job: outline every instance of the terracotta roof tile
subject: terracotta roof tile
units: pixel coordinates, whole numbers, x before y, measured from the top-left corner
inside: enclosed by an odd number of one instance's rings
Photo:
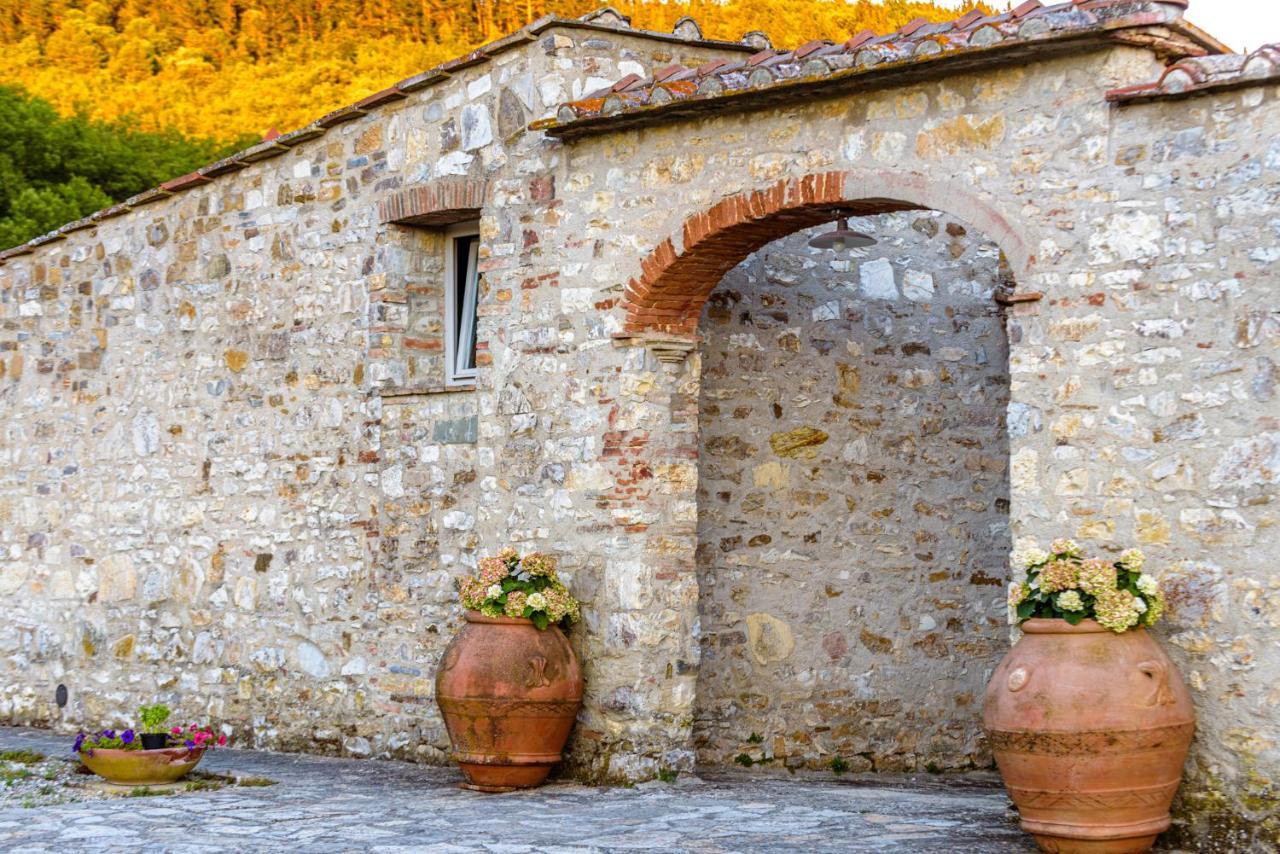
[[[852,51],[872,40],[877,36],[872,30],[865,30],[852,37],[843,44],[846,51]]]
[[[1168,67],[1156,81],[1110,90],[1105,97],[1112,102],[1127,102],[1167,97],[1187,96],[1203,92],[1280,81],[1280,44],[1268,44],[1247,55],[1233,54],[1211,55],[1184,59]]]
[[[813,40],[797,48],[793,52],[794,59],[802,59],[821,49],[832,45],[832,42],[828,40]]]
[[[745,91],[797,85],[811,85],[825,78],[853,76],[912,63],[939,60],[960,52],[1010,47],[1035,42],[1127,28],[1177,25],[1181,17],[1182,0],[1062,0],[1049,6],[1040,0],[1026,0],[1009,11],[989,16],[975,8],[950,21],[931,23],[921,16],[892,33],[878,35],[866,30],[841,43],[814,40],[791,51],[762,49],[739,64],[722,59],[712,60],[677,77],[659,72],[650,80],[626,84],[627,99],[606,101],[607,90],[561,106],[554,118],[533,123],[532,127],[558,135],[585,133],[591,119],[637,112],[646,116],[623,119],[629,123],[651,121],[649,113],[670,104],[669,115],[685,114],[688,110],[676,110],[673,102],[712,99]],[[1221,47],[1201,35],[1203,48],[1210,52]],[[676,79],[691,85],[658,88],[664,81]],[[652,92],[652,97],[640,97],[642,91]]]
[[[1011,13],[1012,17],[1016,19],[1021,19],[1034,12],[1044,8],[1043,4],[1038,0],[1028,0],[1013,9]]]
[[[392,86],[388,88],[368,96],[356,102],[354,106],[366,111],[380,105],[398,100],[402,100],[406,97],[405,93],[396,86]]]
[[[211,179],[197,171],[164,182],[159,185],[160,189],[170,192],[174,192],[208,183]]]
[[[921,27],[926,26],[929,22],[925,17],[918,17],[900,27],[897,33],[902,36],[909,36],[918,31]]]
[[[654,72],[654,77],[655,83],[662,83],[679,75],[690,71],[690,69],[678,64],[673,64]]]

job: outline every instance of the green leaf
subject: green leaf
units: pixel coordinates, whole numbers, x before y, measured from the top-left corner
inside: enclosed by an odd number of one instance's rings
[[[540,630],[545,630],[549,624],[549,616],[544,612],[540,611],[532,615],[532,620],[535,626]]]
[[[1061,616],[1071,625],[1077,625],[1082,622],[1085,617],[1085,613],[1081,612],[1076,612],[1064,611]]]
[[[1030,618],[1035,611],[1037,603],[1032,600],[1025,600],[1017,606],[1016,612],[1019,620],[1024,620]]]

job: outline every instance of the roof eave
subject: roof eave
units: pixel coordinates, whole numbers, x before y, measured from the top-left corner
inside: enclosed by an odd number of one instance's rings
[[[713,112],[739,112],[791,99],[802,89],[806,94],[830,95],[878,89],[935,78],[947,74],[1096,50],[1122,43],[1127,35],[1141,33],[1166,46],[1169,53],[1185,55],[1213,51],[1217,41],[1181,21],[1166,23],[1111,21],[1090,27],[1025,39],[1012,39],[990,45],[912,57],[867,67],[851,67],[815,77],[787,78],[765,86],[687,97],[655,105],[646,105],[607,115],[586,116],[564,123],[553,117],[531,123],[529,127],[565,141],[633,127],[649,126]]]

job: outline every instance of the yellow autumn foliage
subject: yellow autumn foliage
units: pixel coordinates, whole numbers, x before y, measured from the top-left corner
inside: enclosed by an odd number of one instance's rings
[[[601,0],[188,0],[0,0],[0,82],[18,84],[66,114],[79,110],[99,120],[133,119],[142,130],[173,128],[188,136],[227,140],[276,128],[285,131],[498,37],[546,14],[575,17],[605,4]],[[748,30],[764,29],[777,46],[794,46],[814,38],[842,39],[867,28],[883,34],[918,16],[940,21],[955,17],[963,10],[910,0],[789,0],[669,0],[665,2],[622,0],[612,7],[632,18],[634,27],[669,32],[680,16],[694,16],[707,37],[737,40]]]

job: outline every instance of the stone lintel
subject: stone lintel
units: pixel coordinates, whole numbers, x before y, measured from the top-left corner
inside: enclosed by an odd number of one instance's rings
[[[644,332],[640,333],[617,333],[613,337],[615,347],[643,347],[650,351],[659,361],[671,364],[680,364],[697,347],[699,339],[697,335],[682,335],[658,332]]]

